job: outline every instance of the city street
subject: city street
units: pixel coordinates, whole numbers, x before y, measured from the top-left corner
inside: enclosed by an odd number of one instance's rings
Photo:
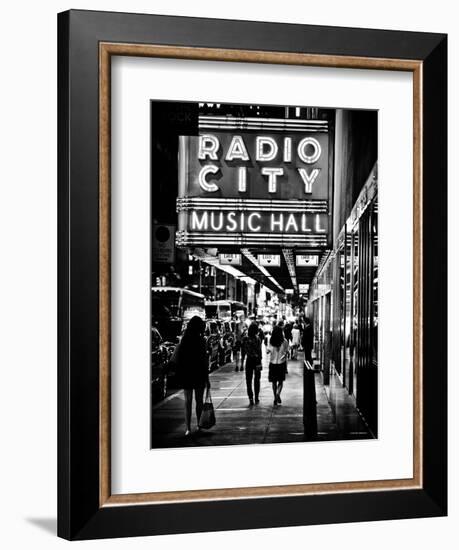
[[[152,448],[179,447],[207,445],[222,445],[299,442],[306,441],[303,425],[303,357],[301,352],[296,361],[290,360],[282,394],[282,404],[274,407],[272,389],[268,377],[267,361],[265,356],[261,379],[260,404],[250,407],[246,391],[245,372],[235,372],[234,363],[230,363],[216,370],[210,375],[211,393],[216,415],[216,425],[210,430],[196,433],[195,414],[193,409],[193,435],[185,438],[184,411],[184,399],[182,390],[175,391],[153,406],[152,417]],[[316,387],[318,434],[316,440],[363,439],[372,437],[358,414],[352,399],[344,389],[338,385],[326,390],[321,381],[321,373],[315,373]],[[335,391],[334,402],[339,410],[335,413],[330,406],[327,391]]]
[[[155,168],[151,190],[160,200],[152,201],[151,350],[151,448],[204,445],[223,445],[378,438],[379,389],[378,354],[379,307],[378,142],[378,111],[373,109],[347,109],[304,106],[152,101],[151,111],[154,128],[151,163]],[[289,364],[280,406],[275,406],[266,363],[262,373],[260,403],[250,408],[244,372],[235,372],[235,365],[227,362],[244,341],[248,349],[257,345],[248,333],[253,323],[273,343],[273,363],[284,364],[286,353],[284,341],[303,348],[308,358],[314,357],[313,371],[303,377],[303,355]],[[197,433],[195,415],[187,439],[183,392],[174,387],[176,367],[189,379],[185,385],[204,385],[208,360],[217,423],[209,432]],[[185,336],[192,318],[205,321],[202,330],[190,330],[191,338],[181,361],[168,363]],[[204,342],[208,359],[196,355]],[[183,126],[182,120],[190,121],[191,127]],[[259,351],[251,355],[259,362]]]

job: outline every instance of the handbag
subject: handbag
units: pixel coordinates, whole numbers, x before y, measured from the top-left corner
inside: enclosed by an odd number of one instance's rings
[[[212,428],[216,423],[216,421],[214,409],[209,388],[208,387],[206,394],[205,401],[203,405],[203,409],[199,421],[199,427],[206,430]]]

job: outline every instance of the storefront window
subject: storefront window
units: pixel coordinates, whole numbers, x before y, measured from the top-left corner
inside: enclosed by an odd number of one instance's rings
[[[346,234],[345,259],[345,343],[344,366],[343,381],[350,391],[351,363],[351,338],[352,316],[352,255],[352,234]]]
[[[339,357],[335,366],[338,373],[342,375],[342,367],[344,364],[345,342],[345,248],[341,247],[338,254],[339,268],[338,267],[339,277]]]
[[[352,267],[353,271],[352,276],[352,322],[351,345],[351,377],[349,381],[349,389],[350,393],[356,394],[356,367],[358,358],[357,355],[358,351],[357,342],[359,326],[359,312],[358,308],[359,304],[359,247],[359,229],[358,226],[352,236]]]
[[[373,366],[377,366],[378,362],[378,357],[377,353],[378,347],[378,270],[378,211],[377,200],[374,201],[372,213],[372,243],[373,255],[372,298],[371,334],[371,358]]]

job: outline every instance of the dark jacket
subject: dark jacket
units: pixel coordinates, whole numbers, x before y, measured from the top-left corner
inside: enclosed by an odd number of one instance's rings
[[[182,338],[182,340],[178,345],[175,356],[176,371],[180,385],[185,389],[203,388],[208,382],[208,355],[204,338],[197,337],[191,341]]]
[[[242,348],[245,353],[247,357],[247,364],[250,366],[255,366],[261,364],[262,358],[262,352],[261,341],[258,336],[253,337],[245,336],[242,342]]]

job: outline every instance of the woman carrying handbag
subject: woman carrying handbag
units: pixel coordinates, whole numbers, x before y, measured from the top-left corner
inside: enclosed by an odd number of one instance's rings
[[[198,429],[199,431],[199,423],[204,404],[203,399],[205,389],[209,390],[210,387],[208,365],[209,361],[204,338],[205,323],[199,316],[194,316],[189,321],[181,340],[176,349],[175,358],[178,376],[184,391],[185,407],[185,421],[186,427],[185,436],[191,435],[191,423],[193,392],[195,398],[196,414]]]
[[[285,339],[282,327],[277,324],[273,329],[273,330],[269,345],[266,352],[270,355],[269,374],[268,378],[272,385],[274,397],[274,406],[282,403],[281,397],[280,397],[287,370],[287,360],[289,345],[287,339]]]
[[[198,429],[202,428],[203,429],[207,430],[211,428],[215,425],[216,421],[215,414],[210,392],[210,388],[208,385],[206,392],[206,396],[203,407],[201,415],[199,419],[199,425]]]

